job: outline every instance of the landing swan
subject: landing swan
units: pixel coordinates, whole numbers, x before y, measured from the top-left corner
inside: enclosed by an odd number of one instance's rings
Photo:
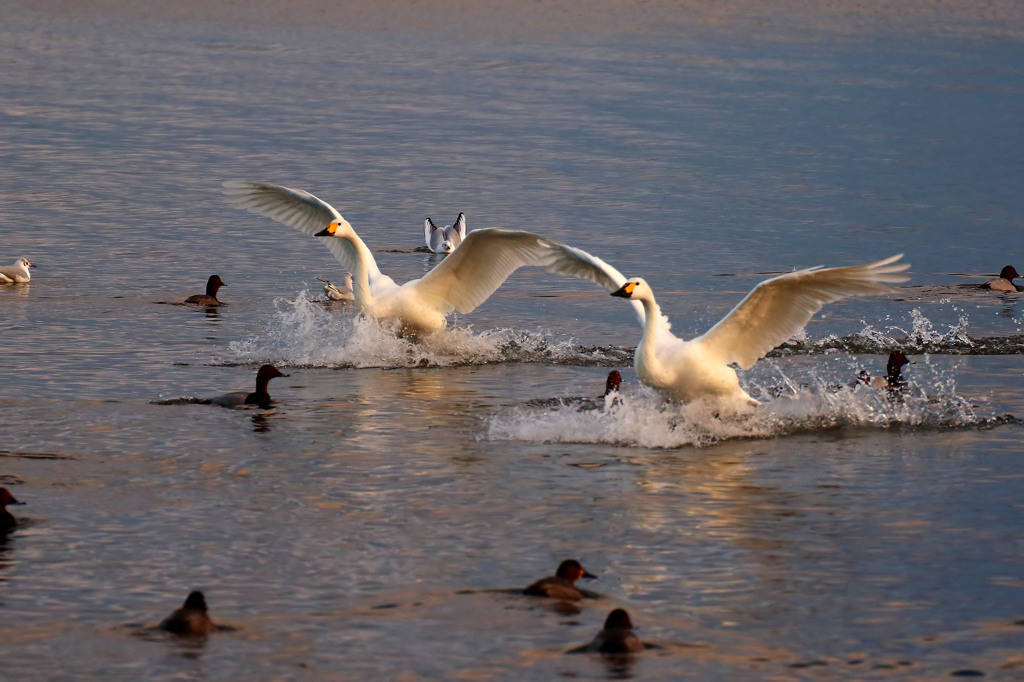
[[[437,227],[428,216],[424,223],[424,233],[426,244],[433,253],[450,253],[466,238],[466,221],[464,213],[460,212],[454,223],[450,226]]]
[[[635,373],[642,382],[659,390],[672,399],[684,402],[705,398],[750,405],[759,404],[740,387],[737,373],[730,365],[734,363],[745,370],[750,368],[769,351],[790,338],[805,325],[824,304],[854,296],[886,293],[892,290],[889,284],[907,281],[907,277],[897,274],[909,268],[909,264],[897,264],[900,254],[871,264],[824,269],[818,267],[792,272],[763,281],[720,321],[702,336],[685,341],[671,333],[669,320],[662,315],[650,286],[641,278],[631,278],[610,295],[641,302],[645,311],[644,330],[634,358]]]
[[[376,319],[397,321],[400,335],[417,337],[437,332],[445,328],[447,315],[455,311],[466,315],[480,305],[520,266],[542,266],[549,272],[587,279],[609,289],[621,286],[626,280],[620,272],[600,259],[580,250],[533,233],[495,228],[473,230],[459,247],[421,278],[399,285],[380,271],[369,249],[351,226],[334,207],[307,192],[262,182],[229,181],[222,184],[229,203],[236,207],[271,218],[300,231],[319,237],[342,265],[353,274],[354,307],[357,313]],[[635,308],[639,319],[643,320],[643,307],[637,302]]]

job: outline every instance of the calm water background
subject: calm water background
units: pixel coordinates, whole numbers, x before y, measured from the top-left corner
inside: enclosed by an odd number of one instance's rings
[[[1021,677],[1024,610],[1020,425],[980,428],[991,416],[1024,414],[1021,355],[929,354],[908,370],[916,399],[897,406],[860,394],[838,404],[814,395],[808,384],[846,382],[862,367],[881,371],[887,346],[915,332],[942,352],[954,339],[1015,336],[1024,326],[1019,299],[966,289],[1019,258],[1024,214],[1022,135],[1024,54],[1019,17],[939,17],[919,27],[913,15],[807,27],[780,17],[690,24],[657,5],[669,20],[618,24],[597,16],[503,27],[501,14],[472,14],[456,27],[402,25],[362,30],[331,11],[289,17],[171,16],[143,6],[123,17],[101,9],[0,3],[0,262],[26,255],[39,265],[29,286],[0,287],[0,482],[29,504],[13,510],[28,523],[0,543],[0,656],[11,679],[90,677],[350,679],[636,677],[644,679],[922,679],[973,668],[999,680]],[[459,319],[450,348],[410,349],[353,324],[346,308],[305,302],[340,268],[316,240],[224,205],[221,180],[261,179],[307,189],[336,205],[377,253],[381,269],[403,282],[432,267],[438,257],[416,252],[425,215],[445,224],[465,210],[470,227],[525,228],[579,246],[651,281],[678,334],[698,334],[767,274],[816,264],[843,265],[906,251],[914,279],[906,295],[830,305],[807,329],[808,346],[827,338],[871,340],[865,353],[799,353],[762,363],[744,379],[765,391],[792,381],[811,418],[787,407],[744,437],[681,434],[623,366],[630,413],[605,416],[529,407],[530,399],[599,394],[610,358],[640,337],[629,308],[586,283],[519,271],[480,310]],[[592,587],[606,596],[573,614],[491,589],[523,586],[573,555],[601,577]],[[629,608],[644,637],[666,647],[622,667],[561,652],[591,637],[614,605]],[[240,628],[196,645],[138,636],[137,626],[155,624],[194,588],[205,589],[215,619]],[[286,366],[292,377],[272,382],[277,409],[258,413],[151,401],[246,388],[263,360]],[[228,282],[216,313],[170,304],[199,292],[213,271]]]

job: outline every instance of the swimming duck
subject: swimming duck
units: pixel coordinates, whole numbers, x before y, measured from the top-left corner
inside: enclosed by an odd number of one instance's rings
[[[208,608],[204,595],[201,591],[192,591],[185,600],[182,607],[174,611],[160,623],[159,628],[178,635],[204,636],[217,630],[218,626],[213,623],[208,615]]]
[[[629,615],[623,608],[616,608],[610,612],[606,618],[603,628],[590,643],[571,650],[567,653],[575,653],[594,652],[606,654],[628,654],[659,647],[655,645],[641,641],[632,630],[633,626]]]
[[[909,364],[913,364],[901,351],[891,351],[887,361],[886,375],[873,377],[865,370],[861,370],[858,376],[858,382],[865,384],[874,388],[881,388],[900,389],[906,385],[906,379],[902,377],[901,370],[902,366]]]
[[[229,393],[210,400],[210,403],[226,407],[241,407],[249,405],[256,405],[266,410],[272,403],[268,390],[269,381],[276,377],[288,377],[289,375],[281,372],[274,366],[270,364],[264,364],[259,369],[256,376],[256,391],[247,393],[243,391]]]
[[[1012,265],[1006,265],[1001,270],[999,276],[981,285],[982,288],[1005,292],[1015,292],[1024,290],[1024,288],[1018,286],[1013,283],[1014,279],[1020,276]]]
[[[27,258],[21,257],[15,261],[13,265],[9,267],[0,267],[0,283],[10,284],[17,283],[29,283],[31,276],[29,269],[37,266],[29,262]]]
[[[239,208],[268,217],[303,232],[319,237],[341,264],[353,274],[354,304],[359,314],[380,320],[397,321],[399,335],[415,338],[443,330],[447,323],[446,316],[455,311],[469,313],[481,304],[518,268],[525,265],[542,266],[550,272],[587,279],[609,289],[620,286],[626,279],[611,266],[586,252],[528,232],[491,228],[472,231],[455,251],[422,277],[399,286],[389,277],[381,273],[370,251],[351,226],[334,207],[307,192],[262,182],[230,181],[223,183],[229,203]],[[643,308],[637,302],[634,308],[642,320]]]
[[[214,274],[209,277],[206,287],[206,293],[202,295],[193,295],[186,299],[184,303],[197,304],[207,306],[218,306],[224,304],[217,299],[218,289],[226,285],[218,275]]]
[[[435,253],[450,253],[466,238],[466,222],[464,213],[460,212],[452,226],[437,227],[428,216],[424,224],[424,232],[426,243],[430,250]]]
[[[334,285],[330,281],[317,277],[318,280],[324,283],[324,292],[328,299],[338,301],[352,301],[354,298],[352,283],[353,281],[352,274],[347,272],[344,277],[341,286]]]
[[[606,381],[605,390],[603,396],[618,392],[620,389],[622,379],[620,371],[615,370],[609,372]]]
[[[6,488],[0,487],[0,532],[15,528],[18,524],[17,520],[10,512],[6,510],[6,505],[23,505],[26,503],[18,501]]]
[[[739,406],[751,406],[759,404],[740,387],[737,373],[730,365],[734,363],[743,369],[749,369],[770,350],[793,336],[824,304],[852,296],[887,293],[892,290],[887,284],[906,281],[907,277],[896,274],[909,268],[909,264],[896,264],[902,254],[869,264],[825,269],[816,267],[785,274],[761,282],[724,318],[703,335],[685,342],[671,333],[669,320],[662,315],[650,286],[641,278],[630,278],[610,295],[642,302],[645,312],[644,330],[634,356],[634,364],[638,378],[644,383],[662,392],[671,399],[684,402],[707,398]]]
[[[524,588],[523,595],[550,597],[565,600],[580,600],[584,598],[584,594],[574,585],[579,578],[595,579],[597,576],[586,571],[576,559],[568,559],[561,562],[556,571],[555,575],[543,578]]]

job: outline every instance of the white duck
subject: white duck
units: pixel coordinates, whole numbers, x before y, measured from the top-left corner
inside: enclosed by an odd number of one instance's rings
[[[29,268],[37,267],[28,261],[26,257],[21,257],[14,262],[13,266],[0,268],[0,283],[4,283],[8,284],[15,283],[26,283],[30,281],[31,277]]]
[[[324,292],[328,299],[338,301],[350,301],[354,300],[353,287],[353,278],[351,273],[346,272],[341,285],[336,285],[327,280],[317,277],[316,279],[324,283]]]
[[[428,216],[424,224],[424,233],[426,244],[433,253],[451,253],[466,237],[466,221],[464,213],[460,212],[452,226],[437,227]]]
[[[233,206],[266,216],[300,231],[320,237],[341,264],[353,274],[354,305],[358,313],[376,319],[397,321],[400,335],[417,337],[440,331],[446,326],[446,316],[452,312],[469,313],[485,301],[513,271],[522,266],[542,266],[550,272],[585,278],[611,290],[625,283],[625,277],[611,266],[583,251],[532,233],[494,228],[473,230],[455,251],[421,278],[399,285],[380,271],[370,251],[351,226],[334,207],[307,192],[262,182],[230,181],[224,183],[225,193]],[[638,302],[633,305],[642,321],[643,309]]]
[[[888,284],[906,281],[907,277],[896,274],[910,268],[909,264],[897,264],[901,254],[869,264],[825,269],[818,267],[792,272],[763,281],[720,321],[702,336],[685,341],[671,333],[669,320],[662,315],[650,286],[641,278],[631,278],[611,295],[642,302],[645,313],[644,330],[633,360],[638,379],[676,400],[686,402],[704,398],[742,405],[759,404],[740,387],[737,373],[730,365],[734,363],[743,369],[749,369],[764,355],[799,331],[824,304],[853,296],[888,293],[891,289]]]

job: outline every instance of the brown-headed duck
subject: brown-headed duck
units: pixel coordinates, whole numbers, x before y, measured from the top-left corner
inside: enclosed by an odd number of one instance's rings
[[[226,285],[217,274],[213,274],[208,280],[206,287],[206,293],[202,295],[193,295],[186,299],[185,303],[195,304],[207,306],[219,306],[225,304],[217,299],[217,295],[219,288]]]
[[[22,283],[26,283],[30,282],[31,276],[29,268],[37,267],[24,257],[21,257],[15,261],[13,265],[8,267],[0,267],[0,283],[9,284]]]
[[[256,389],[253,393],[244,391],[229,393],[212,399],[210,403],[226,407],[241,407],[249,405],[256,405],[264,408],[269,407],[272,403],[268,390],[269,381],[276,377],[286,377],[290,375],[280,372],[274,365],[266,364],[260,367],[256,376]]]
[[[182,607],[174,611],[160,623],[159,628],[177,635],[204,636],[217,630],[218,626],[213,623],[209,617],[207,604],[202,591],[192,591],[185,600]]]
[[[646,649],[659,648],[658,645],[642,642],[632,630],[633,626],[629,615],[624,609],[616,608],[609,613],[605,621],[603,628],[590,643],[570,650],[568,653],[580,653],[593,652],[607,654],[629,654],[638,652]]]
[[[1004,292],[1016,292],[1024,290],[1024,288],[1018,286],[1013,283],[1014,279],[1020,276],[1012,265],[1006,265],[1001,270],[999,276],[981,285],[981,288]]]
[[[901,368],[907,364],[914,364],[907,358],[905,354],[899,351],[892,351],[889,355],[887,363],[886,375],[873,377],[865,370],[861,370],[858,376],[858,382],[868,385],[874,388],[885,388],[898,390],[906,386],[906,379],[902,377]]]
[[[25,503],[17,500],[6,488],[0,487],[0,532],[15,528],[18,524],[17,520],[10,512],[6,510],[6,505],[24,505]]]
[[[605,390],[603,395],[606,396],[612,393],[617,393],[620,389],[622,378],[620,372],[616,370],[611,370],[607,376]]]
[[[543,578],[526,587],[523,591],[524,595],[550,597],[565,600],[580,600],[584,598],[584,594],[574,585],[579,578],[595,579],[597,576],[586,571],[578,560],[568,559],[561,562],[556,571],[555,575]]]

